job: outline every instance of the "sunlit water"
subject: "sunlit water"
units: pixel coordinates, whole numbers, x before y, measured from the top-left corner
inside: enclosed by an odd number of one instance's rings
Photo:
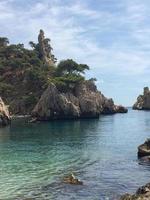
[[[129,110],[129,114],[119,114],[108,116],[102,116],[98,119],[71,121],[56,121],[33,124],[28,124],[23,120],[13,120],[11,127],[0,129],[0,200],[17,200],[30,198],[40,200],[104,200],[102,199],[112,200],[116,199],[122,194],[126,192],[132,193],[140,186],[150,181],[150,167],[147,163],[143,163],[137,160],[137,146],[143,142],[148,137],[150,137],[150,112]],[[62,182],[63,177],[73,171],[85,184],[82,186],[69,185]]]

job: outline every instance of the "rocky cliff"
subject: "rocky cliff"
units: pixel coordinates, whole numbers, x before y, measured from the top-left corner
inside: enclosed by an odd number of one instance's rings
[[[5,126],[9,124],[10,122],[10,117],[9,112],[7,107],[2,100],[1,96],[0,98],[0,126]]]
[[[143,95],[139,95],[136,102],[133,106],[133,109],[140,110],[150,110],[150,91],[148,87],[145,87],[143,93]]]
[[[100,114],[113,114],[118,112],[123,113],[127,112],[127,109],[121,106],[116,106],[113,101],[112,99],[107,99],[102,93],[98,91],[95,85],[92,81],[85,81],[80,83],[75,86],[74,91],[65,93],[60,92],[55,85],[51,83],[44,93],[43,94],[35,107],[31,115],[39,120],[45,120],[67,118],[92,118],[99,117]]]

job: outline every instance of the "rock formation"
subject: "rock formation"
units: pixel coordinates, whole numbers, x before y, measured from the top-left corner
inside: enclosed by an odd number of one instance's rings
[[[138,157],[149,156],[150,156],[150,139],[147,139],[144,144],[140,145],[138,148]]]
[[[133,105],[133,109],[140,110],[150,110],[150,92],[148,87],[145,87],[144,90],[143,95],[139,95],[135,104]]]
[[[134,195],[126,194],[121,197],[120,200],[149,200],[150,198],[150,183],[146,184],[146,185],[139,188]]]
[[[74,176],[75,175],[71,173],[69,176],[65,177],[64,178],[63,182],[68,184],[79,185],[83,185],[83,182],[79,180],[79,179]]]
[[[2,100],[1,96],[0,98],[0,126],[5,126],[9,124],[10,122],[10,117],[9,112],[7,107]]]
[[[56,60],[55,56],[52,54],[52,50],[53,50],[50,44],[49,45],[50,39],[46,38],[45,39],[44,32],[45,31],[41,30],[40,31],[38,38],[39,46],[39,50],[40,56],[44,63],[48,65],[50,65],[50,66],[55,64]]]
[[[32,113],[33,117],[36,117],[38,121],[39,120],[45,120],[67,118],[92,118],[99,117],[100,114],[113,114],[118,112],[123,113],[127,112],[127,109],[121,106],[118,106],[114,105],[114,103],[112,99],[108,99],[102,94],[97,89],[95,85],[92,81],[85,81],[76,85],[73,92],[63,93],[59,91],[53,83],[51,83],[41,97],[39,101],[35,107]]]

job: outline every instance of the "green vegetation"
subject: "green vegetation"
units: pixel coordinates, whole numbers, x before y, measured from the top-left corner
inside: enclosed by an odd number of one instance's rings
[[[21,104],[24,110],[17,114],[30,113],[33,108],[43,92],[52,81],[60,91],[66,92],[69,90],[73,90],[76,84],[80,82],[85,80],[84,76],[85,70],[89,70],[89,67],[86,65],[77,63],[71,59],[64,60],[57,64],[51,65],[45,64],[41,56],[39,45],[33,42],[29,43],[32,49],[25,48],[23,44],[19,44],[15,45],[13,44],[9,44],[9,40],[5,37],[1,37],[0,40],[0,95],[10,106],[11,111],[15,114],[16,107],[16,102],[21,102]],[[49,40],[45,39],[48,45]]]

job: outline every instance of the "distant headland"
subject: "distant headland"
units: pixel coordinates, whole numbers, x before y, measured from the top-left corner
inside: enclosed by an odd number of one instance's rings
[[[133,105],[133,109],[138,110],[150,110],[150,91],[148,87],[144,87],[143,91],[143,95],[139,95],[135,104]]]

